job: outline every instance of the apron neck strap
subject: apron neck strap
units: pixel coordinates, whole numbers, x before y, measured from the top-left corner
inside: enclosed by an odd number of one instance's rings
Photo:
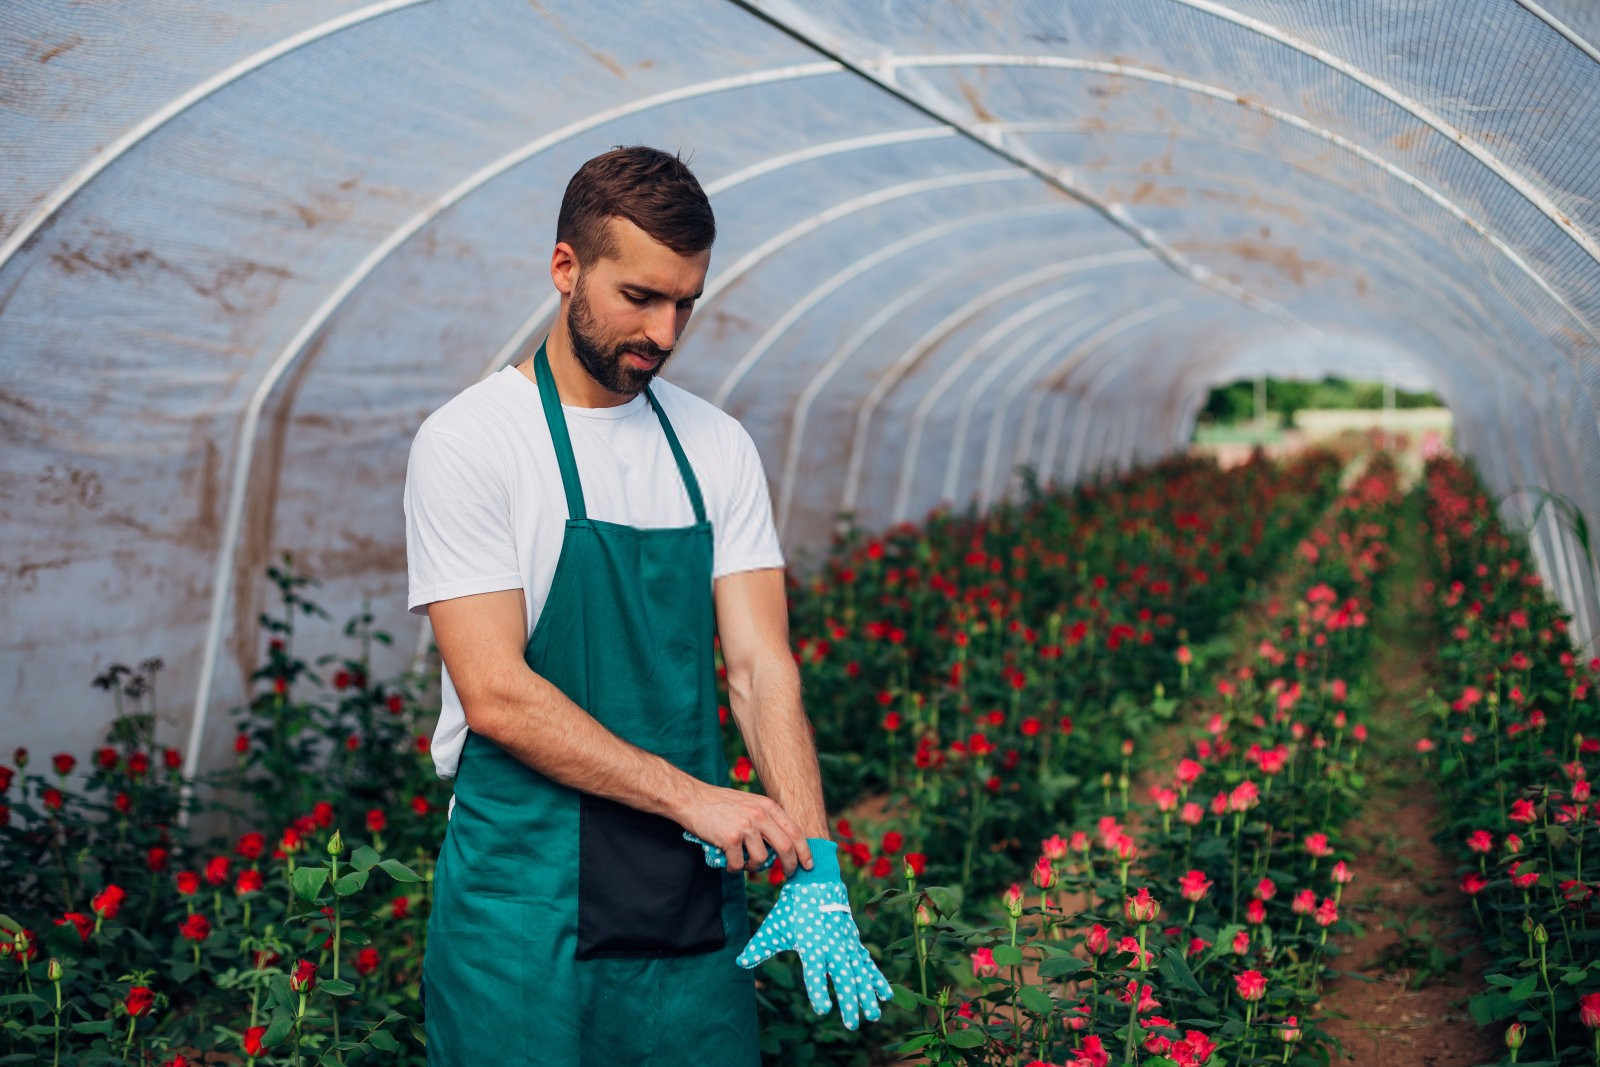
[[[691,503],[697,523],[705,523],[706,515],[703,500],[698,482],[677,437],[662,407],[650,387],[646,385],[644,391],[661,424],[678,467]]]
[[[584,521],[587,517],[581,484],[563,410],[548,361],[545,342],[541,342],[534,360],[535,375],[563,482],[570,518]],[[652,391],[647,385],[644,391],[663,429],[688,494],[697,524],[706,522],[706,513],[700,487],[678,439],[663,409]]]
[[[587,518],[581,484],[558,392],[547,359],[545,343],[541,342],[534,361],[535,374],[541,397],[541,401],[562,477],[569,511],[569,518],[582,520]]]

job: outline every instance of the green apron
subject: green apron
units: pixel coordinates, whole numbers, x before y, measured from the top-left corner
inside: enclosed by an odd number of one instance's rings
[[[743,875],[711,869],[673,821],[560,785],[469,729],[455,780],[455,803],[437,863],[422,975],[428,1060],[432,1067],[639,1064],[751,1067],[760,1063],[753,977],[733,961],[749,937]],[[525,662],[608,729],[706,782],[719,782],[727,771],[718,718],[713,652],[712,533],[696,478],[658,399],[645,388],[674,456],[697,520],[691,526],[648,529],[589,519],[560,401],[542,343],[533,366],[562,477],[569,515],[551,589],[525,650]]]

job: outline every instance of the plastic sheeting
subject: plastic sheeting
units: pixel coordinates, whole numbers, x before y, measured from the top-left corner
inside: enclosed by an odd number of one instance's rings
[[[720,226],[707,290],[668,377],[737,414],[762,448],[787,554],[802,564],[844,509],[870,527],[1015,492],[1021,462],[1061,485],[1148,461],[1184,446],[1209,387],[1246,375],[1370,377],[1440,392],[1494,490],[1548,487],[1600,519],[1600,26],[1589,4],[1153,0],[1017,2],[450,0],[77,3],[29,0],[0,6],[0,541],[0,687],[9,697],[10,736],[45,750],[93,743],[111,710],[88,680],[109,662],[163,655],[161,739],[186,746],[198,708],[212,709],[198,762],[218,763],[263,644],[257,614],[274,606],[263,568],[286,549],[315,577],[334,624],[299,621],[300,649],[338,648],[337,626],[365,601],[397,638],[376,669],[404,668],[419,637],[406,612],[401,492],[408,441],[425,413],[541,336],[554,306],[546,266],[564,183],[583,160],[616,144],[647,143],[684,153],[710,193]],[[1600,622],[1591,562],[1549,508],[1533,533],[1536,560],[1588,639]],[[1502,507],[1526,522],[1539,497],[1518,491]]]

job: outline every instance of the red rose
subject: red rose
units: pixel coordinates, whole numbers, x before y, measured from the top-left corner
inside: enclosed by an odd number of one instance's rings
[[[119,813],[126,814],[130,811],[132,806],[131,799],[127,793],[118,791],[114,799],[114,807]]]
[[[183,937],[197,942],[205,940],[209,935],[211,927],[209,922],[203,914],[195,913],[186,917],[180,927],[180,932]]]
[[[278,695],[284,695],[287,691],[287,683],[286,679],[280,677],[275,679],[273,684],[274,692]]]
[[[175,1054],[163,1063],[162,1067],[193,1067],[193,1062],[181,1054]]]
[[[193,871],[179,871],[175,876],[176,890],[183,896],[193,895],[199,891],[199,876]]]
[[[402,713],[404,709],[404,704],[402,696],[398,692],[390,695],[387,699],[387,709],[391,714],[398,715]]]
[[[209,885],[219,886],[227,882],[230,876],[230,860],[225,856],[215,856],[207,862],[205,870],[205,879]]]
[[[872,875],[877,878],[885,878],[889,877],[893,870],[893,866],[887,856],[880,855],[874,862],[872,870]]]
[[[267,1026],[254,1026],[246,1029],[243,1038],[243,1046],[246,1053],[251,1056],[260,1056],[263,1052],[262,1038],[266,1031]]]
[[[148,869],[153,872],[158,872],[166,868],[170,854],[167,849],[159,847],[152,847],[147,852],[146,860]]]
[[[370,809],[366,815],[366,826],[369,833],[376,834],[381,833],[387,826],[386,814],[380,809]]]
[[[300,834],[294,827],[288,827],[283,830],[280,842],[281,849],[286,853],[298,852],[302,847]]]
[[[390,907],[392,918],[399,920],[407,917],[409,905],[409,898],[402,896],[393,898]]]
[[[94,925],[93,921],[88,915],[78,912],[68,912],[61,918],[54,920],[55,925],[62,926],[70,924],[76,927],[82,941],[86,942],[89,938]]]
[[[360,739],[358,735],[352,733],[346,736],[345,743],[345,747],[352,752],[358,750],[360,746]]]
[[[295,992],[308,992],[314,988],[315,980],[316,964],[306,959],[300,959],[290,977],[290,989]]]
[[[261,891],[264,886],[263,877],[259,871],[253,868],[241,871],[235,883],[235,894],[241,896]]]
[[[165,767],[174,770],[180,769],[182,764],[182,754],[177,750],[169,747],[164,749],[163,758]]]
[[[141,776],[148,771],[150,764],[148,755],[143,752],[136,752],[128,759],[128,769],[130,774],[135,777]]]
[[[113,769],[118,765],[119,757],[115,748],[109,746],[98,749],[96,753],[96,760],[99,766],[108,771]]]
[[[14,772],[12,768],[4,766],[0,766],[0,792],[6,791],[11,783],[13,778]]]
[[[413,797],[410,803],[412,808],[416,815],[421,816],[426,816],[430,810],[430,805],[426,798],[420,795]]]
[[[358,953],[356,960],[356,967],[359,974],[363,976],[370,975],[379,965],[379,957],[376,948],[370,945],[362,948]]]
[[[265,841],[264,835],[259,832],[248,832],[241,837],[236,847],[236,852],[244,858],[252,860],[257,859],[264,853]]]
[[[250,747],[250,740],[247,734],[241,733],[236,736],[234,743],[234,749],[236,753],[242,754],[247,753]]]
[[[753,776],[753,765],[747,756],[738,756],[730,772],[731,778],[741,783],[749,783]]]
[[[143,986],[133,986],[127,993],[124,1004],[126,1010],[129,1015],[137,1017],[147,1014],[153,1005],[154,993],[150,988]]]
[[[418,735],[415,740],[415,747],[419,754],[427,754],[431,746],[431,739],[426,735]]]
[[[331,826],[334,818],[334,810],[330,802],[322,801],[315,805],[313,811],[313,817],[318,827],[325,828]]]
[[[899,832],[890,830],[884,834],[880,844],[880,852],[890,855],[897,853],[903,846],[903,836]]]
[[[113,884],[108,886],[93,898],[91,902],[91,910],[103,918],[110,919],[116,916],[125,897],[125,891],[117,885]]]
[[[1241,998],[1246,1001],[1258,1001],[1264,996],[1267,986],[1266,978],[1259,972],[1254,970],[1247,970],[1235,976],[1236,987]]]
[[[64,776],[70,773],[76,764],[76,760],[74,756],[69,753],[58,753],[53,758],[53,763],[57,773]]]

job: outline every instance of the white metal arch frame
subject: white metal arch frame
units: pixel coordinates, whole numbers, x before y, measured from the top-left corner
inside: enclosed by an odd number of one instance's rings
[[[779,481],[779,496],[776,511],[780,535],[786,530],[798,462],[810,405],[820,390],[867,337],[902,308],[941,285],[960,272],[959,266],[909,289],[881,309],[856,336],[862,339],[856,344],[845,343],[841,355],[837,352],[807,384],[791,413],[791,427]],[[1070,205],[1046,203],[966,216],[917,231],[843,268],[821,285],[808,292],[777,321],[791,323],[853,279],[903,253],[972,226],[993,224],[1031,215],[1050,215],[1073,209]],[[741,361],[742,373],[746,373],[776,342],[775,331],[769,330]],[[730,392],[732,387],[726,380],[719,394]]]
[[[395,11],[415,6],[429,0],[383,0],[351,11],[289,36],[232,64],[172,99],[120,135],[47,195],[33,212],[0,245],[0,268],[75,195],[98,175],[155,131],[197,103],[284,55],[341,31]],[[192,769],[185,767],[185,777],[192,777]]]
[[[980,397],[986,396],[993,385],[1010,371],[1012,363],[1025,352],[1034,352],[1033,357],[1020,372],[1005,377],[1004,399],[994,407],[996,419],[1009,406],[1030,376],[1057,352],[1093,326],[1097,319],[1090,313],[1053,337],[1046,337],[1047,331],[1056,330],[1055,322],[1051,320],[1032,330],[1023,332],[996,357],[988,361],[981,376],[964,395],[958,411],[941,491],[941,499],[954,503],[959,489],[960,459],[964,455],[973,412]]]
[[[1109,354],[1097,365],[1085,359],[1059,367],[1046,388],[1071,396],[1067,386],[1080,368],[1086,368],[1089,375],[1088,383],[1079,392],[1077,400],[1072,406],[1074,413],[1090,409],[1091,399],[1099,393],[1094,387],[1108,371],[1123,372],[1133,363],[1129,360],[1119,360],[1115,354]],[[1063,478],[1066,485],[1074,485],[1079,479],[1090,419],[1078,418],[1063,463]],[[1189,302],[1175,300],[1143,310],[1144,314],[1127,322],[1119,332],[1156,322],[1175,313]],[[1046,456],[1053,465],[1054,454]]]
[[[1424,105],[1372,74],[1324,49],[1291,35],[1271,24],[1244,14],[1213,0],[1170,0],[1232,23],[1316,60],[1404,109],[1448,139],[1457,144],[1513,188],[1558,226],[1596,262],[1600,262],[1600,245],[1566,216],[1532,180],[1494,155],[1480,142]],[[1568,40],[1575,40],[1569,31]]]
[[[1513,248],[1453,200],[1412,173],[1354,141],[1291,112],[1251,100],[1235,90],[1126,63],[1043,55],[990,53],[901,56],[887,61],[892,67],[923,68],[943,66],[1006,66],[1116,75],[1160,85],[1217,100],[1253,112],[1320,139],[1377,168],[1426,197],[1486,241],[1564,310],[1595,343],[1600,344],[1600,332],[1563,295]],[[998,131],[1021,133],[1046,130],[1061,124],[1017,120],[993,124]],[[1548,207],[1560,217],[1552,222],[1568,221],[1568,236],[1577,228],[1552,205]],[[1593,256],[1600,255],[1595,249],[1585,248]]]
[[[1043,369],[1041,375],[1030,380],[1030,393],[1012,467],[1027,464],[1033,453],[1033,439],[1039,406],[1051,392],[1059,392],[1059,383],[1075,368],[1115,338],[1139,326],[1174,313],[1184,304],[1182,300],[1172,298],[1134,308],[1110,320],[1077,345],[1061,360]],[[1047,482],[1051,478],[1061,425],[1060,417],[1047,429],[1035,470],[1039,482]],[[1010,482],[1011,472],[1000,473],[986,468],[985,488],[979,504],[986,508],[995,498],[995,490]],[[991,426],[991,441],[999,431],[998,419]]]
[[[780,483],[777,522],[780,536],[785,535],[791,515],[793,492],[798,480],[798,465],[811,406],[829,382],[880,329],[928,294],[946,286],[966,268],[961,264],[949,270],[938,273],[907,289],[886,303],[842,342],[816,374],[812,376],[796,400],[791,419]],[[1154,258],[1141,248],[1122,252],[1096,254],[1096,259],[1108,256],[1125,257],[1125,262],[1152,262]]]
[[[981,357],[990,356],[991,349],[1007,336],[1041,316],[1061,310],[1092,291],[1092,286],[1080,285],[1055,292],[1028,303],[1002,320],[969,345],[926,390],[913,412],[892,511],[895,523],[907,519],[907,509],[925,422],[935,405],[968,368]],[[985,381],[989,381],[1022,350],[1020,345],[1013,344],[986,368]],[[1053,318],[1044,324],[1044,329],[1053,329]],[[983,386],[976,384],[969,397]]]
[[[858,410],[840,509],[853,512],[856,502],[872,419],[877,407],[899,382],[923,357],[951,334],[990,307],[1034,286],[1079,272],[1113,264],[1130,253],[1122,252],[1082,258],[1044,266],[1006,280],[978,294],[945,316],[926,331],[879,376]]]

